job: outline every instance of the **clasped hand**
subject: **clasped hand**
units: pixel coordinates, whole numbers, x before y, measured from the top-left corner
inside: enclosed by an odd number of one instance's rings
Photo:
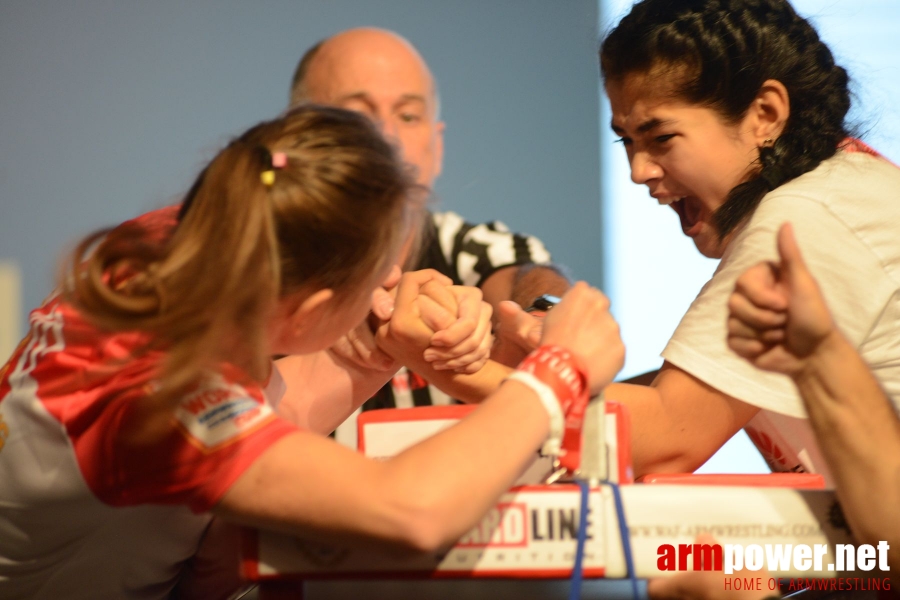
[[[453,285],[450,279],[433,270],[422,270],[403,274],[397,285],[389,289],[379,288],[373,295],[373,310],[367,319],[345,335],[331,348],[332,352],[363,368],[384,371],[394,371],[401,363],[417,370],[446,370],[461,373],[473,373],[482,368],[488,359],[493,340],[490,331],[491,306],[482,301],[481,291],[476,288]]]

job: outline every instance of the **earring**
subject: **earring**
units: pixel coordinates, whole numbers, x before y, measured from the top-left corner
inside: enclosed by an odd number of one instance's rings
[[[770,147],[774,145],[774,141],[770,138],[766,138],[763,143],[763,147]]]

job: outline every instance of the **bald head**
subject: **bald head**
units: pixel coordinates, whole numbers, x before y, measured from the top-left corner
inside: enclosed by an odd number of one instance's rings
[[[356,70],[358,63],[360,67],[369,67],[376,63],[380,64],[376,68],[407,71],[421,78],[436,102],[436,87],[430,70],[414,46],[401,36],[391,31],[375,28],[356,28],[341,32],[316,44],[305,53],[294,74],[291,91],[291,105],[309,101],[317,101],[317,97],[327,94],[327,88],[332,86],[334,68],[345,71]]]
[[[426,64],[415,48],[406,40],[393,32],[374,28],[358,28],[339,33],[314,46],[302,59],[295,74],[291,95],[292,105],[308,101],[351,109],[364,113],[380,126],[384,134],[400,146],[405,161],[417,168],[419,183],[430,186],[441,171],[443,144],[443,124],[437,120],[437,96],[433,78]]]

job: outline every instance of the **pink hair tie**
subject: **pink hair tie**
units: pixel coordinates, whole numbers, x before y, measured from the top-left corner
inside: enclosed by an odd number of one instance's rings
[[[287,164],[287,155],[283,152],[276,152],[271,154],[271,162],[272,168],[265,170],[260,173],[260,179],[262,183],[268,187],[271,187],[275,181],[275,173],[274,169],[283,169]]]
[[[287,155],[283,152],[276,152],[272,154],[272,167],[279,169],[283,168],[287,166]]]

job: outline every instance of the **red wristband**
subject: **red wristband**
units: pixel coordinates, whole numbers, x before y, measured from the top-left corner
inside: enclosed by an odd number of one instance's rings
[[[588,385],[586,373],[579,360],[575,354],[561,346],[543,345],[531,352],[518,366],[518,370],[529,372],[551,387],[557,395],[564,413],[568,413],[571,403],[587,391]]]
[[[577,356],[561,346],[540,346],[527,356],[517,369],[531,374],[550,387],[557,396],[565,421],[560,448],[559,463],[570,474],[575,472],[580,465],[581,434],[585,409],[589,399],[589,388],[586,372]]]

